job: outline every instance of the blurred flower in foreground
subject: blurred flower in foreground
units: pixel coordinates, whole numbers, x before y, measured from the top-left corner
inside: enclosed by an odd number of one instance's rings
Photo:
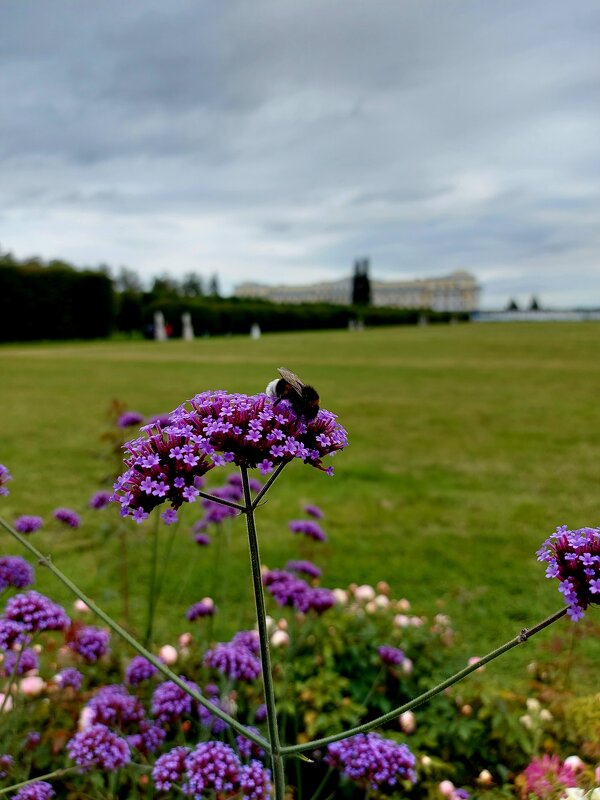
[[[12,480],[12,477],[7,467],[0,463],[0,496],[5,496],[9,494],[9,490],[7,489],[5,484]]]
[[[576,786],[577,782],[575,773],[571,767],[564,764],[558,756],[543,755],[539,758],[533,759],[520,776],[525,797],[545,798],[560,790]]]
[[[22,515],[15,519],[14,526],[15,530],[21,533],[32,533],[38,530],[43,524],[43,520],[40,516],[32,515]]]
[[[259,467],[264,474],[271,472],[275,466],[297,458],[310,465],[332,474],[332,468],[322,467],[322,458],[347,446],[346,432],[330,411],[320,410],[316,418],[308,421],[297,415],[286,400],[274,406],[272,399],[263,394],[252,396],[217,391],[201,393],[171,413],[169,424],[164,427],[157,421],[142,428],[144,436],[125,444],[127,471],[116,481],[114,499],[121,504],[122,514],[142,523],[153,508],[167,501],[175,510],[185,502],[194,502],[199,495],[198,479],[215,467],[231,463],[248,467]]]
[[[542,545],[537,554],[538,560],[547,562],[546,577],[558,579],[560,583],[559,590],[563,595],[568,608],[567,613],[574,622],[581,619],[587,606],[592,603],[600,603],[600,529],[586,528],[571,531],[565,526],[560,526]]]
[[[73,510],[66,508],[58,508],[53,511],[54,518],[72,528],[78,528],[80,524],[80,516]]]
[[[331,766],[340,770],[343,774],[363,787],[376,790],[385,789],[396,786],[401,780],[416,783],[415,758],[406,745],[397,743],[373,733],[359,734],[348,739],[328,745],[327,761]]]

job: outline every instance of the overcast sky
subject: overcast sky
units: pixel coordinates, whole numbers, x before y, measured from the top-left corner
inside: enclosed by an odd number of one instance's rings
[[[218,273],[225,291],[245,280],[278,283],[336,279],[348,275],[355,257],[370,256],[372,277],[383,279],[436,276],[461,268],[473,272],[482,285],[484,307],[503,306],[511,295],[524,302],[535,292],[545,305],[600,304],[600,4],[595,0],[336,0],[101,0],[0,0],[0,246],[20,256],[62,257],[79,265],[127,265],[146,277],[164,271]]]

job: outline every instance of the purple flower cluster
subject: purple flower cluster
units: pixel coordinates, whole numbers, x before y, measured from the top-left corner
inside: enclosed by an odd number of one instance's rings
[[[546,577],[558,579],[560,583],[559,590],[563,595],[568,608],[567,613],[574,622],[581,619],[587,606],[592,603],[600,603],[600,529],[588,528],[570,530],[565,526],[560,526],[542,545],[537,552],[538,560],[547,562]]]
[[[6,605],[5,612],[6,618],[20,623],[28,632],[37,632],[47,630],[66,630],[71,623],[63,608],[35,590],[30,591],[16,595],[9,599]]]
[[[185,773],[185,760],[190,752],[190,748],[180,746],[172,749],[158,758],[155,763],[152,771],[152,775],[156,788],[160,791],[169,791],[172,785],[180,781]]]
[[[149,754],[154,752],[162,745],[166,738],[166,730],[159,724],[151,722],[147,720],[143,720],[140,724],[139,732],[127,736],[126,739],[130,747],[144,754]]]
[[[189,607],[186,612],[186,617],[190,622],[202,617],[213,616],[216,611],[216,607],[213,601],[209,598],[206,598],[198,602]]]
[[[402,664],[406,657],[404,653],[401,649],[388,645],[383,645],[378,648],[378,653],[383,663],[392,666],[398,666]]]
[[[9,494],[9,490],[7,489],[5,484],[9,482],[12,478],[10,472],[6,466],[0,463],[0,496],[5,496]]]
[[[386,739],[374,733],[356,735],[347,739],[328,745],[327,763],[364,788],[370,788],[376,791],[393,787],[400,781],[408,780],[412,783],[416,783],[415,758],[406,745]]]
[[[328,588],[312,587],[303,580],[285,570],[270,570],[263,575],[263,582],[269,592],[280,606],[288,605],[304,613],[314,610],[318,613],[322,613],[335,605],[335,596]]]
[[[244,630],[236,633],[233,638],[232,641],[235,645],[244,647],[257,656],[260,654],[260,644],[259,635],[257,630]]]
[[[6,655],[2,665],[5,675],[10,675],[14,673],[18,675],[23,675],[30,671],[39,669],[39,658],[35,650],[31,649],[25,649],[20,652],[9,651]]]
[[[79,527],[81,522],[79,514],[68,508],[61,507],[54,510],[53,515],[55,519],[74,529]]]
[[[219,643],[212,649],[206,652],[204,658],[204,664],[210,668],[216,669],[231,680],[251,681],[257,679],[261,672],[261,661],[256,657],[255,640],[250,644],[247,636],[240,635],[248,632],[237,633],[232,641],[224,643]]]
[[[25,534],[32,533],[38,530],[43,524],[43,520],[40,516],[32,515],[22,515],[15,519],[14,523],[14,527],[17,532]]]
[[[289,523],[289,528],[292,533],[299,533],[304,535],[308,538],[321,542],[326,541],[327,537],[325,533],[319,524],[312,520],[291,520]]]
[[[322,570],[312,562],[308,560],[291,560],[287,562],[285,569],[286,570],[306,575],[313,578],[318,578],[322,575]]]
[[[130,749],[126,741],[103,724],[93,724],[78,733],[67,743],[68,756],[81,767],[88,768],[95,766],[108,771],[115,771],[130,761]]]
[[[142,656],[134,656],[128,665],[125,672],[125,682],[130,685],[137,686],[143,682],[151,678],[158,673],[158,669]]]
[[[110,635],[108,631],[94,626],[83,626],[75,629],[71,638],[68,643],[69,647],[81,656],[87,661],[91,663],[95,662],[109,651],[109,647]]]
[[[77,691],[80,689],[83,682],[83,676],[81,672],[75,668],[71,667],[64,669],[58,673],[57,679],[61,688],[65,688],[70,687]]]
[[[237,735],[235,738],[236,743],[240,756],[247,759],[254,758],[264,758],[265,754],[264,749],[248,738],[242,735]],[[249,730],[257,734],[261,733],[258,729],[252,726],[247,726]]]
[[[229,745],[216,741],[200,742],[192,752],[186,747],[176,747],[156,760],[152,774],[157,789],[161,791],[169,791],[173,784],[182,781],[184,794],[199,798],[209,796],[240,796],[249,800],[267,800],[271,794],[270,772],[258,761],[252,761],[248,766],[243,766],[235,752]]]
[[[195,708],[194,699],[175,683],[171,681],[165,681],[158,686],[155,690],[152,697],[151,710],[152,715],[164,723],[174,722],[184,715],[190,716]],[[199,691],[199,687],[195,683],[180,676],[190,688]]]
[[[305,513],[312,517],[316,519],[321,519],[325,516],[323,511],[317,506],[313,504],[307,504],[304,508]]]
[[[10,619],[0,618],[0,648],[6,651],[10,650],[17,644],[25,644],[29,639],[28,631],[22,623]]]
[[[22,788],[14,795],[13,800],[52,800],[50,799],[56,796],[51,784],[45,781],[35,781]]]
[[[29,563],[22,558],[17,556],[4,556],[0,558],[0,592],[10,586],[17,588],[24,588],[30,585],[34,582],[34,572]]]
[[[308,422],[297,416],[286,400],[274,407],[273,399],[264,394],[250,396],[219,391],[201,393],[171,413],[169,424],[164,427],[157,421],[142,428],[145,435],[125,445],[128,456],[124,461],[129,469],[116,482],[114,499],[121,503],[123,515],[132,517],[140,523],[156,505],[169,501],[175,510],[185,502],[193,502],[199,495],[195,481],[214,467],[232,463],[252,467],[258,466],[265,475],[279,464],[296,458],[322,470],[322,458],[347,446],[346,432],[332,413],[321,409],[315,419]]]
[[[112,494],[110,492],[101,490],[97,492],[90,498],[89,502],[89,506],[94,509],[98,510],[104,508],[110,503]]]
[[[137,727],[145,717],[144,707],[138,698],[129,694],[126,687],[120,684],[116,684],[102,687],[94,697],[90,699],[87,705],[91,712],[90,717],[91,723],[98,723],[118,727],[122,730],[130,730],[132,726]]]
[[[118,419],[117,426],[121,428],[127,428],[131,427],[138,426],[143,422],[144,418],[139,412],[131,410],[122,413]]]

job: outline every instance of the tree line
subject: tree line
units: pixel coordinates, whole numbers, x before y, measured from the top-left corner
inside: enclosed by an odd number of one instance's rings
[[[38,258],[19,260],[9,253],[0,253],[0,341],[19,341],[105,338],[117,333],[133,337],[151,336],[155,311],[162,311],[173,336],[181,336],[183,312],[190,313],[195,335],[246,334],[256,322],[264,332],[338,328],[345,328],[359,322],[368,326],[444,322],[466,316],[428,310],[373,307],[369,305],[368,263],[361,263],[351,306],[326,303],[278,303],[252,298],[222,297],[217,273],[206,279],[197,273],[188,273],[178,280],[166,274],[155,277],[149,288],[145,288],[135,271],[123,268],[113,275],[107,267],[80,269],[62,260],[44,261]]]

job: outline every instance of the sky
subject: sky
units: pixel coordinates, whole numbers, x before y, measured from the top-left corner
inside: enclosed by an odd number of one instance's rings
[[[240,282],[303,283],[347,277],[356,258],[370,257],[372,279],[432,278],[461,268],[474,274],[482,287],[482,308],[504,307],[511,296],[525,304],[535,294],[545,306],[600,305],[600,4],[595,0],[487,0],[129,0],[1,0],[0,5],[0,248],[21,257],[62,258],[78,265],[132,268],[148,281],[155,274],[218,273],[224,293]]]

